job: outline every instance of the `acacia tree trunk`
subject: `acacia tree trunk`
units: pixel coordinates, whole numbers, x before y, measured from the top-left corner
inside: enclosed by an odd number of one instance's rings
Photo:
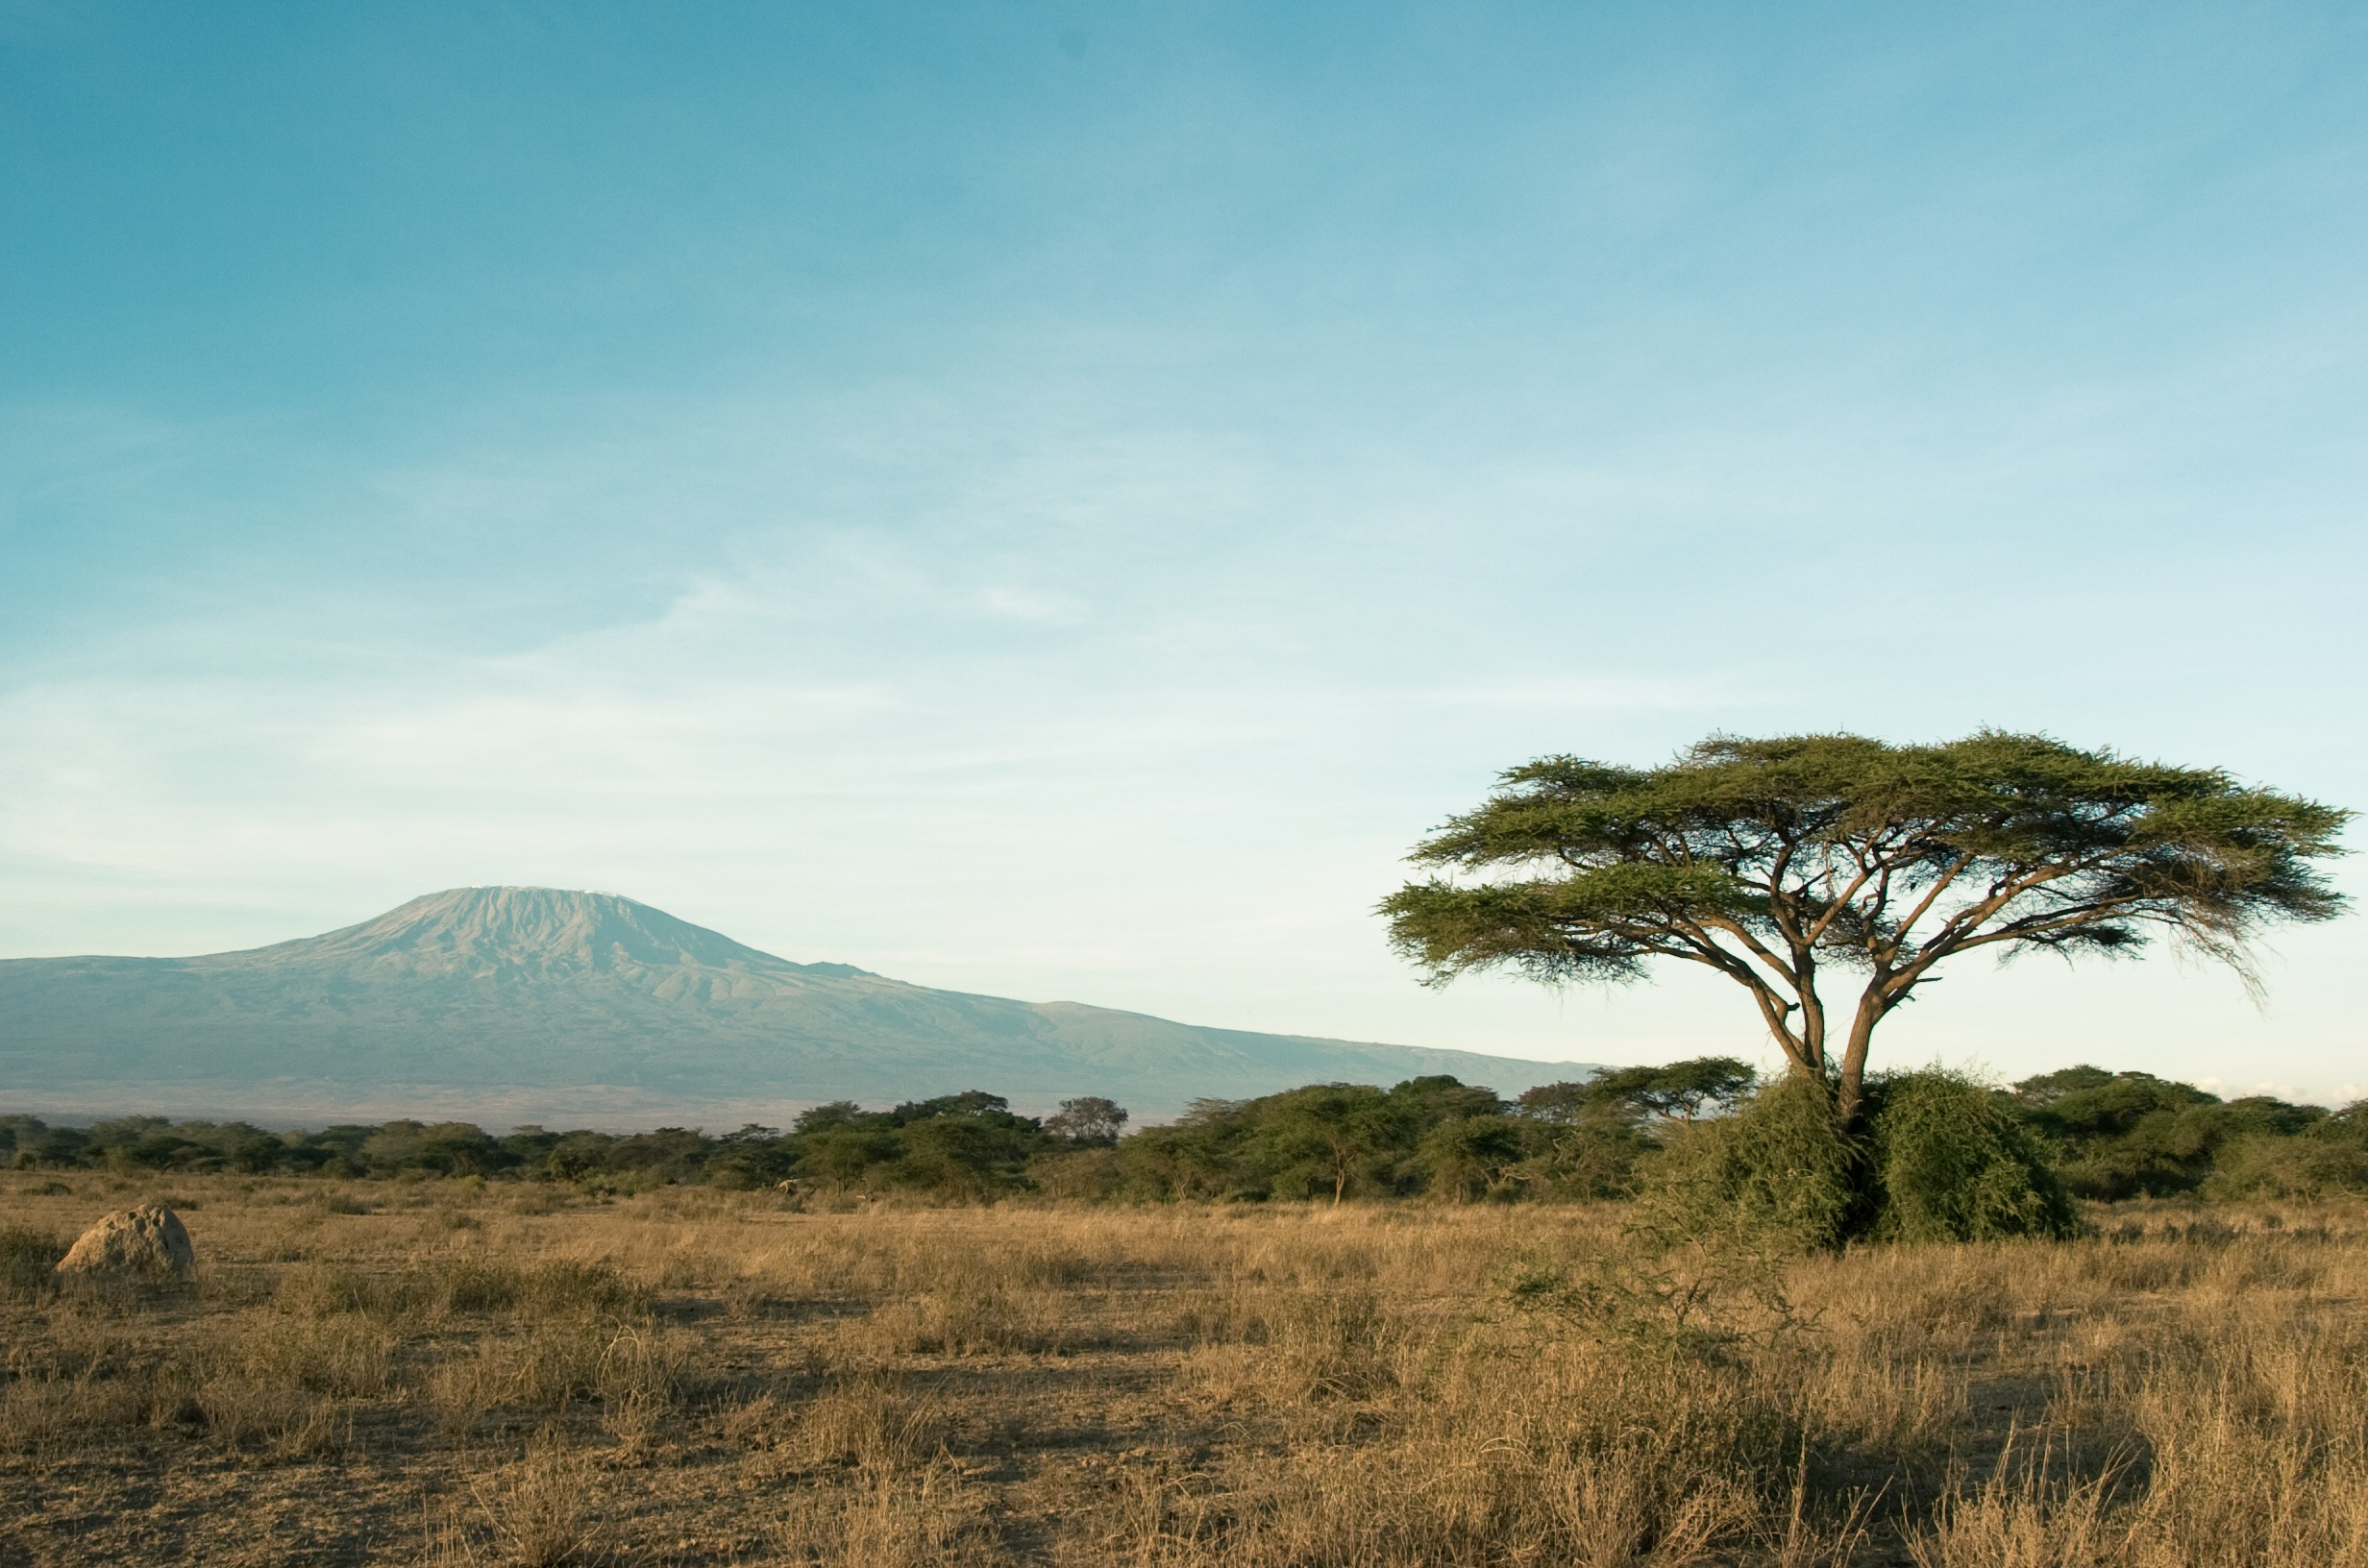
[[[1854,1018],[1844,1049],[1835,1094],[1836,1115],[1843,1131],[1855,1131],[1864,1100],[1863,1085],[1865,1066],[1873,1029],[1884,1013],[1871,994],[1862,1000]]]
[[[1798,1032],[1777,1027],[1777,1038],[1797,1075],[1816,1085],[1826,1095],[1838,1127],[1846,1133],[1854,1130],[1862,1105],[1864,1062],[1873,1024],[1880,1012],[1869,1017],[1863,998],[1845,1042],[1838,1074],[1827,1050],[1829,1018],[1816,986],[1815,953],[1810,947],[1796,943],[1793,948]]]
[[[1778,1040],[1797,1072],[1825,1090],[1838,1127],[1845,1134],[1855,1132],[1864,1106],[1864,1074],[1873,1029],[1894,1003],[1884,991],[1891,972],[1879,961],[1875,976],[1862,991],[1840,1047],[1838,1064],[1828,1050],[1830,1018],[1817,987],[1817,954],[1812,943],[1797,938],[1791,943],[1792,978],[1798,1015],[1797,1031],[1778,1028]],[[1788,923],[1798,930],[1802,917],[1797,911]]]

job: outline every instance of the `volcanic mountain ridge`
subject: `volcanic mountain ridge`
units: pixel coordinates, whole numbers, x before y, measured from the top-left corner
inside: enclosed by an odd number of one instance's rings
[[[1387,1082],[1442,1072],[1507,1092],[1594,1069],[1451,1051],[1202,1027],[1070,1002],[1032,1003],[910,985],[845,964],[795,964],[614,894],[483,886],[432,893],[355,926],[262,948],[185,958],[76,957],[0,960],[0,1109],[283,1116],[433,1115],[646,1126],[652,1120],[780,1116],[804,1104],[846,1097],[876,1104],[980,1087],[1026,1111],[1079,1094],[1108,1094],[1148,1120],[1177,1114],[1195,1097],[1244,1097],[1318,1081]]]

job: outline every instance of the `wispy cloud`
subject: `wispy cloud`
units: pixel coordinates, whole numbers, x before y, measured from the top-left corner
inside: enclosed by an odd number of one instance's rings
[[[222,947],[319,930],[440,885],[508,880],[616,888],[798,957],[844,957],[924,980],[1273,1028],[1617,1060],[1744,1047],[1752,1023],[1711,981],[1558,998],[1506,983],[1420,992],[1382,948],[1371,911],[1411,841],[1532,754],[1652,761],[1713,729],[1943,735],[1996,722],[2237,771],[2345,802],[2368,797],[2368,764],[2334,674],[2357,665],[2359,394],[2357,37],[2297,15],[2232,22],[2202,7],[2130,18],[1992,11],[1870,34],[1838,13],[1698,23],[1594,11],[1304,15],[1291,42],[1216,12],[1115,20],[1072,61],[1022,13],[853,22],[815,39],[654,21],[598,92],[482,19],[404,12],[349,52],[239,10],[127,53],[105,16],[33,41],[11,67],[120,76],[120,113],[26,94],[26,184],[0,383],[0,952]],[[2216,978],[2168,968],[1958,980],[1898,1025],[1904,1045],[2035,1069],[2083,1056],[2322,1084],[2364,1053],[2333,934],[2291,944],[2271,1016],[2223,1010]],[[422,90],[339,90],[358,58]],[[83,218],[95,202],[146,225],[137,243]],[[579,65],[619,45],[569,34]]]

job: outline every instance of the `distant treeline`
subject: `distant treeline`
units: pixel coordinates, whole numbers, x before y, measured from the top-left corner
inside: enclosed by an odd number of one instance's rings
[[[1707,1058],[1535,1088],[1511,1100],[1443,1075],[1412,1079],[1391,1088],[1325,1083],[1247,1100],[1199,1100],[1176,1122],[1125,1133],[1128,1112],[1104,1098],[1074,1098],[1043,1119],[1012,1114],[1004,1097],[974,1090],[872,1111],[842,1101],[805,1111],[787,1131],[752,1124],[724,1135],[673,1127],[627,1136],[526,1126],[497,1137],[471,1123],[401,1120],[276,1134],[251,1124],[136,1116],[68,1128],[27,1115],[0,1115],[0,1156],[16,1168],[319,1174],[344,1178],[464,1177],[569,1183],[598,1190],[635,1190],[667,1184],[851,1192],[911,1191],[966,1200],[1020,1193],[1127,1201],[1394,1198],[1587,1200],[1620,1197],[1633,1189],[1642,1164],[1694,1122],[1729,1114],[1756,1090],[1751,1067],[1737,1059]],[[2096,1199],[2179,1195],[2295,1197],[2368,1188],[2368,1100],[2335,1113],[2258,1095],[2227,1102],[2188,1084],[2082,1066],[2032,1078],[1994,1093],[2037,1136],[2072,1192]]]

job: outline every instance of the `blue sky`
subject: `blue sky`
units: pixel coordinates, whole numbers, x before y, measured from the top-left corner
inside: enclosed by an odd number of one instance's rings
[[[2368,12],[2326,6],[123,6],[0,2],[0,953],[185,952],[248,945],[351,922],[436,887],[516,881],[621,891],[773,950],[999,994],[1073,998],[1207,1022],[1604,1062],[1758,1048],[1752,1016],[1712,977],[1555,998],[1505,981],[1418,990],[1369,916],[1409,845],[1509,765],[1550,750],[1648,763],[1707,733],[1851,728],[1901,740],[2025,727],[2368,806],[2359,690],[2368,328]],[[2368,1091],[2356,921],[2276,939],[2265,1013],[2225,976],[2172,962],[1963,974],[1892,1026],[1891,1055],[2019,1073],[2084,1060],[2325,1097]]]

